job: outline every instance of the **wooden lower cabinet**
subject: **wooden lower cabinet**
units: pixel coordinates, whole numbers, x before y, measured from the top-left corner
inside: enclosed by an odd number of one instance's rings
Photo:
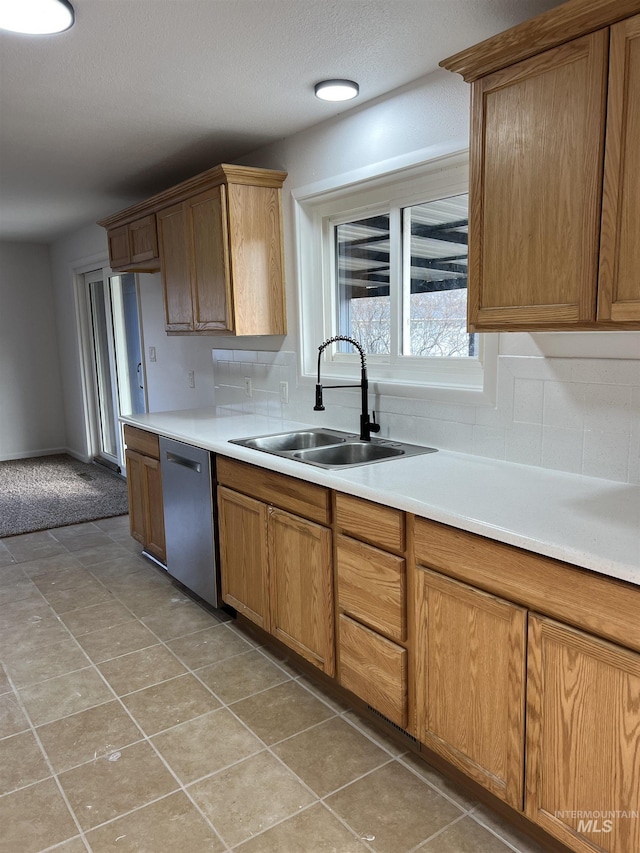
[[[526,813],[533,820],[572,849],[581,852],[629,853],[640,850],[640,655],[546,618],[531,615],[529,621],[529,681],[527,701],[527,736]]]
[[[162,485],[160,461],[127,448],[125,453],[128,485],[130,526],[131,535],[140,542],[144,549],[162,563],[166,562]]]
[[[219,456],[217,464],[222,599],[327,674],[333,676],[335,671],[335,658],[332,535],[329,523],[328,490],[321,487]]]
[[[332,561],[332,538],[330,529],[278,509],[269,508],[268,517],[268,538],[271,633],[307,660],[329,675],[334,675],[334,639]]]
[[[264,503],[220,486],[218,492],[218,513],[221,559],[224,570],[221,575],[223,600],[266,631],[270,631],[268,581],[267,538],[267,507]]]
[[[525,609],[419,566],[416,581],[416,709],[419,740],[516,809],[523,809],[526,648],[527,613]]]

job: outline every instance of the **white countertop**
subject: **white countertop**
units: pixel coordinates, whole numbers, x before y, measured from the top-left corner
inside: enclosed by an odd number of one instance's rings
[[[232,439],[304,428],[309,425],[254,415],[218,416],[213,408],[138,415],[122,418],[124,422],[234,458],[387,505],[619,579],[640,585],[640,487],[633,485],[447,451],[339,470],[323,469],[228,443]]]

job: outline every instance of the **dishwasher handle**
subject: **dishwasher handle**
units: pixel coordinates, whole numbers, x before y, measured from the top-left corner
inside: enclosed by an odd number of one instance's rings
[[[166,461],[172,463],[177,464],[194,471],[199,474],[202,469],[202,465],[198,462],[168,451],[166,451]]]

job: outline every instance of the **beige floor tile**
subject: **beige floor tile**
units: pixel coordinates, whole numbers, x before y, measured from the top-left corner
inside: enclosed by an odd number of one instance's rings
[[[97,666],[117,694],[122,695],[142,689],[156,683],[172,678],[185,672],[184,666],[162,645],[155,645],[103,662]]]
[[[75,768],[59,775],[59,780],[82,828],[87,830],[145,804],[177,789],[177,783],[148,743],[139,743]]]
[[[36,739],[30,730],[25,732],[0,740],[0,795],[4,794],[49,777],[51,773]]]
[[[226,843],[231,846],[242,842],[313,803],[316,798],[298,781],[292,773],[271,755],[265,751],[191,786],[188,791],[213,824]]]
[[[29,723],[19,705],[16,695],[12,692],[0,696],[0,738],[4,738],[22,731],[29,728]]]
[[[91,530],[78,531],[71,534],[68,528],[60,528],[52,531],[54,537],[64,545],[68,551],[73,552],[90,548],[102,546],[111,546],[113,543],[109,536],[95,527]]]
[[[460,816],[461,812],[458,808],[437,793],[407,769],[395,762],[375,771],[327,798],[326,804],[345,820],[358,836],[373,836],[370,845],[380,853],[405,853]]]
[[[167,575],[160,575],[150,568],[146,571],[138,571],[124,575],[115,575],[102,581],[112,592],[124,601],[128,598],[147,593],[153,595],[160,591],[165,592],[173,587]]]
[[[152,738],[153,742],[183,783],[187,784],[241,760],[263,749],[263,744],[255,737],[225,709],[220,709],[177,726]]]
[[[130,535],[130,525],[129,514],[124,514],[126,515],[115,516],[94,521],[94,525],[108,534],[111,535],[115,533],[121,534]]]
[[[80,836],[69,840],[60,845],[55,848],[55,853],[86,853],[87,848]]]
[[[166,643],[190,669],[196,669],[251,650],[251,646],[240,637],[229,630],[226,625],[220,624]]]
[[[453,824],[419,849],[420,853],[513,853],[512,849],[506,845],[494,835],[470,818],[466,817]]]
[[[187,674],[122,697],[122,701],[147,735],[152,735],[220,707],[218,700],[192,675]]]
[[[479,805],[470,813],[470,817],[477,821],[482,825],[492,831],[521,853],[545,853],[544,847],[522,832],[495,812],[483,805]]]
[[[73,588],[95,583],[93,575],[86,569],[79,564],[64,568],[55,568],[41,573],[34,576],[32,582],[42,594],[45,594],[60,590]]]
[[[260,649],[260,653],[287,673],[292,678],[297,678],[301,676],[302,672],[297,663],[289,652],[283,648],[264,645]]]
[[[29,599],[10,602],[5,604],[0,607],[0,624],[4,633],[14,626],[20,626],[26,624],[30,624],[36,619],[42,619],[51,616],[52,611],[49,605],[43,597],[40,596],[36,599]]]
[[[90,581],[84,585],[63,589],[56,589],[46,593],[46,600],[56,613],[60,614],[85,608],[93,605],[106,604],[114,601],[114,596],[103,586],[96,581]]]
[[[40,560],[63,553],[68,553],[65,547],[53,537],[49,530],[9,537],[4,539],[4,543],[16,562],[20,563],[29,561]]]
[[[215,616],[194,603],[186,602],[180,605],[172,605],[171,603],[153,614],[142,619],[143,623],[149,627],[162,640],[170,640],[220,624],[220,620]]]
[[[16,649],[20,649],[27,653],[37,649],[69,638],[69,633],[65,626],[49,607],[49,615],[42,618],[35,617],[33,621],[28,620],[21,624],[0,628],[0,658],[4,658],[7,654]]]
[[[117,556],[112,555],[109,559],[103,560],[97,563],[93,563],[85,569],[93,576],[106,583],[108,579],[123,578],[139,572],[148,572],[151,568],[148,561],[138,555],[135,555],[125,551],[119,551]]]
[[[232,709],[265,743],[272,744],[298,733],[333,716],[333,711],[315,698],[296,682],[290,681],[233,704]]]
[[[94,853],[112,853],[116,850],[120,853],[166,853],[221,853],[225,847],[183,792],[176,792],[163,799],[135,811],[106,825],[87,833],[87,839]]]
[[[79,636],[77,640],[94,663],[98,663],[157,644],[157,638],[145,627],[137,621],[133,621],[124,624],[111,627]]]
[[[453,800],[462,808],[466,810],[477,806],[477,800],[469,793],[428,764],[416,755],[411,753],[408,753],[401,758],[401,763],[405,764],[414,770],[423,778],[429,782],[439,791]]]
[[[113,699],[113,695],[97,672],[92,668],[86,668],[21,689],[19,694],[34,725],[40,725],[86,709]]]
[[[28,579],[23,570],[22,565],[16,564],[4,565],[4,567],[0,561],[0,590],[11,586],[16,582]],[[2,545],[0,539],[0,555],[2,552]]]
[[[77,559],[83,566],[90,568],[95,564],[98,564],[112,560],[120,556],[124,556],[131,552],[116,543],[110,538],[108,543],[89,547],[74,552],[73,557]]]
[[[239,846],[234,853],[363,853],[367,848],[320,804],[318,804],[268,830],[264,833]]]
[[[7,548],[4,540],[0,540],[0,567],[8,566],[16,562],[15,560]]]
[[[323,797],[386,762],[391,760],[390,756],[340,718],[333,718],[274,747],[274,751],[316,794]]]
[[[171,584],[164,585],[153,591],[142,591],[120,594],[120,600],[139,618],[154,615],[158,609],[170,604],[174,605],[192,603],[190,598]]]
[[[89,633],[129,622],[136,618],[117,600],[106,604],[99,604],[62,614],[61,619],[75,637]]]
[[[78,835],[76,825],[54,780],[49,779],[0,798],[0,853],[33,853]]]
[[[56,774],[84,763],[114,752],[142,739],[142,734],[117,701],[112,701],[44,725],[37,728],[37,733]]]
[[[258,692],[290,680],[288,675],[268,660],[255,649],[198,670],[198,676],[226,703],[232,703]]]
[[[38,600],[42,600],[40,592],[36,585],[21,572],[12,580],[1,575],[2,579],[0,586],[0,619],[2,612],[2,607],[10,603],[27,600],[31,601]]]
[[[89,661],[74,639],[67,636],[67,639],[46,646],[31,650],[24,650],[20,645],[5,655],[5,667],[13,680],[16,687],[20,688],[37,683],[46,679],[55,677],[89,666]]]
[[[50,556],[20,563],[19,566],[26,575],[34,580],[42,574],[51,574],[57,571],[64,572],[73,568],[83,568],[75,556],[65,550],[61,550],[60,552]]]

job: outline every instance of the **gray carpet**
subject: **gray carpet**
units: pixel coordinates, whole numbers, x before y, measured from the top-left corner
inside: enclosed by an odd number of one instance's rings
[[[82,463],[64,454],[0,462],[0,537],[7,536],[125,514],[128,512],[127,484],[123,478],[97,465]]]

